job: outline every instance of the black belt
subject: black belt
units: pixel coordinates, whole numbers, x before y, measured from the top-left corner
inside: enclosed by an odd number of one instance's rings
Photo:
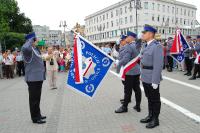
[[[153,70],[153,66],[142,66],[143,69]]]

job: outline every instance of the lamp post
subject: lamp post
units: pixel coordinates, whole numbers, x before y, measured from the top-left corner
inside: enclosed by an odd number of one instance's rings
[[[65,36],[65,28],[67,27],[66,21],[65,20],[64,21],[60,21],[60,25],[58,26],[61,28],[63,27],[64,28],[64,34],[63,34],[64,35],[64,46],[66,46],[66,41],[65,40],[66,39],[66,36]],[[61,42],[63,42],[61,41]],[[62,44],[62,43],[61,44]]]
[[[133,7],[132,2],[134,2],[135,13],[136,19],[135,17],[136,21],[136,34],[138,34],[138,10],[142,9],[141,4],[141,0],[130,0],[130,8],[132,11]]]

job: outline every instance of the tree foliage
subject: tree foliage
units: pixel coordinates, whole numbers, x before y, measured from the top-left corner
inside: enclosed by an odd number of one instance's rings
[[[18,4],[16,0],[0,0],[0,40],[1,44],[5,43],[4,45],[8,46],[6,47],[8,48],[12,48],[20,45],[19,43],[22,43],[21,46],[23,43],[24,39],[23,39],[22,35],[32,32],[32,24],[31,20],[27,17],[26,17],[24,13],[20,13],[20,8],[19,10]]]

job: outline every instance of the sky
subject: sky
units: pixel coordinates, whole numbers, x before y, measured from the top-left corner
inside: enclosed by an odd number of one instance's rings
[[[55,30],[59,29],[59,25],[61,20],[66,20],[68,27],[71,28],[78,22],[81,24],[84,24],[84,20],[86,16],[91,14],[104,8],[120,1],[122,0],[17,0],[21,12],[24,12],[26,16],[30,18],[32,21],[33,25],[45,25],[50,26],[50,29]],[[179,0],[179,1],[195,5],[197,6],[197,19],[200,23],[200,7],[199,0]]]

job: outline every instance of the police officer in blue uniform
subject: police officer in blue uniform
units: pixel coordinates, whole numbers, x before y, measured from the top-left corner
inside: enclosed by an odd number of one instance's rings
[[[193,60],[194,62],[192,55],[193,57],[193,53],[192,50],[188,49],[184,51],[185,63],[187,72],[183,75],[190,76],[192,75],[193,64]],[[186,40],[188,44],[192,49],[193,47],[193,45],[195,44],[193,44],[191,36],[186,36]]]
[[[192,77],[188,79],[191,80],[196,80],[196,78],[200,78],[200,64],[195,63],[194,68],[194,72]],[[191,46],[190,49],[191,51],[196,52],[198,53],[196,54],[200,54],[200,35],[197,36],[197,41],[195,46],[192,48]],[[197,75],[198,73],[198,77]]]
[[[43,120],[46,119],[46,116],[42,116],[41,114],[40,107],[40,103],[42,88],[43,81],[45,80],[45,69],[41,55],[40,50],[36,47],[37,41],[35,33],[30,33],[32,34],[29,34],[25,37],[26,41],[24,45],[22,47],[22,52],[25,64],[25,80],[28,86],[29,96],[29,103],[31,118],[33,123],[40,124],[46,123],[47,122]]]
[[[140,67],[138,63],[136,66],[127,72],[125,76],[124,87],[125,93],[124,98],[124,102],[122,102],[122,106],[116,110],[115,109],[115,113],[123,113],[128,111],[128,105],[131,100],[132,92],[133,89],[135,93],[136,106],[135,104],[134,109],[138,112],[142,111],[141,110],[140,108],[141,98],[140,79]],[[119,73],[120,68],[128,63],[133,59],[138,56],[139,52],[137,48],[136,49],[136,44],[135,40],[136,40],[137,36],[136,34],[132,32],[128,32],[127,35],[126,40],[125,40],[127,44],[123,47],[123,52],[120,52],[120,57],[123,57],[121,58],[120,59],[117,68]]]
[[[147,123],[146,128],[153,128],[159,125],[159,116],[161,107],[160,92],[160,82],[162,78],[161,75],[163,67],[163,49],[160,43],[155,40],[154,38],[157,31],[156,29],[151,26],[147,25],[145,25],[142,39],[148,43],[143,47],[143,48],[141,52],[141,78],[146,96],[148,101],[148,109],[149,113],[147,117],[139,121],[142,123]]]

